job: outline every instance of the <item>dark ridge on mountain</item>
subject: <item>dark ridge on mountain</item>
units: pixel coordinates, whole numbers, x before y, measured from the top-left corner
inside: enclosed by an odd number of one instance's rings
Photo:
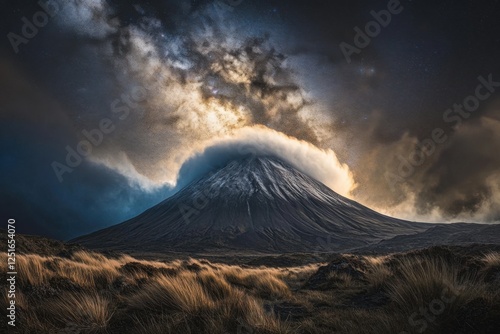
[[[61,241],[39,236],[20,234],[16,232],[15,239],[15,248],[16,254],[37,254],[43,256],[67,256],[75,252],[83,249],[81,246],[68,244]],[[0,229],[0,244],[7,245],[9,240],[7,230]]]
[[[380,241],[379,243],[366,246],[356,250],[356,252],[393,253],[426,248],[435,246],[456,245],[500,245],[500,224],[476,224],[454,223],[452,224],[442,224],[434,226],[423,232],[410,235],[402,235],[396,236],[387,240]]]
[[[276,158],[270,157],[248,157],[235,160],[193,182],[171,197],[134,218],[123,223],[71,240],[85,246],[98,249],[189,252],[205,252],[248,251],[261,253],[331,251],[343,251],[361,247],[400,235],[410,235],[425,231],[435,225],[410,222],[392,218],[378,213],[358,203],[343,197],[321,183]]]

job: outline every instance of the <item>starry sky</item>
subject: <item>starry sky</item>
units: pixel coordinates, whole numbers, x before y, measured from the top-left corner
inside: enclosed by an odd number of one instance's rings
[[[124,221],[167,198],[217,163],[247,147],[276,154],[342,194],[383,213],[411,220],[450,222],[500,222],[500,2],[496,0],[385,1],[201,0],[181,1],[57,0],[25,1],[3,0],[1,14],[0,75],[1,219],[16,217],[19,232],[67,239]],[[385,23],[376,25],[376,16]]]

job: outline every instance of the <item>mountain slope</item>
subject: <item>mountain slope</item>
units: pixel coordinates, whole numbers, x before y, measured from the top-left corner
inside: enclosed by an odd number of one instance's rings
[[[321,183],[277,159],[269,157],[255,157],[236,160],[190,184],[178,193],[134,218],[125,222],[73,240],[89,247],[121,250],[138,248],[148,251],[222,251],[230,249],[270,253],[277,252],[326,251],[345,250],[370,244],[399,235],[421,233],[433,225],[409,222],[387,217],[339,195]]]
[[[390,253],[407,251],[417,249],[421,249],[439,245],[439,246],[448,245],[500,245],[500,224],[478,224],[455,223],[451,224],[441,224],[434,226],[423,232],[410,235],[400,235],[380,242],[376,244],[369,245],[356,250],[356,251],[361,252]]]

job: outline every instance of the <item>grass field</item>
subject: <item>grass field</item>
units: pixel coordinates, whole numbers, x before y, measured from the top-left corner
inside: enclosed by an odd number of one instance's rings
[[[469,254],[465,251],[458,253],[445,247],[436,247],[420,251],[382,256],[334,255],[329,262],[285,267],[235,265],[211,262],[200,259],[178,260],[165,262],[136,259],[128,255],[109,256],[78,249],[62,256],[30,254],[17,255],[17,324],[15,332],[24,333],[236,333],[488,333],[498,333],[500,326],[500,253],[492,251]],[[2,289],[2,307],[7,307],[6,291]],[[1,276],[4,280],[7,272],[2,268]],[[1,262],[6,263],[6,255],[2,254]]]

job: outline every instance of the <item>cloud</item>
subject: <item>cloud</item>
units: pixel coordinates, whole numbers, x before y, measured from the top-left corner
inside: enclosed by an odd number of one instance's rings
[[[398,169],[402,164],[396,157],[407,158],[420,142],[417,137],[406,134],[397,142],[378,146],[366,160],[367,166],[374,166],[373,170],[365,169],[365,176],[356,180],[366,189],[355,194],[358,199],[385,213],[407,219],[431,221],[442,221],[495,222],[500,221],[499,201],[500,175],[499,171],[500,159],[497,152],[500,152],[500,122],[498,118],[500,112],[494,111],[488,115],[469,121],[448,134],[446,143],[437,146],[435,152],[431,155],[407,177],[399,178]],[[382,191],[385,195],[378,198],[371,189]],[[386,177],[393,174],[393,179]],[[360,174],[358,168],[355,176]]]
[[[411,152],[433,122],[428,116],[415,119],[399,116],[400,110],[419,97],[419,90],[413,90],[404,100],[392,86],[385,86],[381,83],[391,74],[386,64],[375,57],[367,75],[367,65],[355,63],[349,67],[344,63],[322,61],[318,53],[321,48],[311,46],[298,55],[287,55],[285,50],[294,50],[293,44],[267,32],[274,27],[264,20],[260,29],[245,29],[246,22],[240,19],[237,12],[217,7],[214,2],[207,2],[195,8],[169,3],[170,19],[161,18],[152,6],[132,7],[141,14],[125,18],[125,10],[98,2],[87,6],[95,11],[99,8],[100,15],[84,15],[75,20],[75,28],[86,20],[86,24],[93,24],[105,33],[93,33],[103,41],[97,46],[99,58],[108,59],[116,97],[125,95],[132,96],[137,87],[147,89],[147,97],[128,108],[130,114],[126,120],[117,121],[117,130],[107,138],[90,159],[117,171],[146,190],[166,185],[175,190],[183,181],[179,179],[180,167],[194,155],[222,141],[240,143],[245,138],[262,150],[281,150],[293,156],[291,163],[343,194],[347,194],[358,185],[352,196],[362,203],[394,215],[427,220],[449,220],[466,215],[480,219],[495,216],[494,209],[485,206],[495,196],[493,183],[497,180],[488,169],[476,163],[478,150],[472,148],[469,143],[487,140],[480,132],[487,128],[470,121],[468,127],[478,129],[466,135],[467,127],[450,134],[449,146],[441,148],[409,179],[392,190],[385,177],[387,171],[394,171],[398,165],[397,156]],[[325,164],[303,166],[290,150],[295,140],[308,142],[311,151],[333,152],[335,182],[327,177]],[[492,167],[500,164],[490,158],[495,141],[491,141],[483,157]],[[348,177],[336,170],[339,159],[349,164]],[[456,166],[458,178],[450,178],[447,171],[450,163]],[[281,142],[274,148],[264,141],[257,141],[260,137]],[[460,162],[460,156],[470,162],[472,170],[466,171]],[[97,124],[103,113],[98,113],[92,121]],[[404,81],[403,87],[412,88],[412,81]],[[464,183],[467,173],[475,182]],[[325,70],[307,72],[319,65]],[[296,46],[308,44],[299,40]],[[463,136],[471,137],[461,144]],[[105,106],[104,113],[109,113],[109,106]],[[88,48],[97,48],[91,42]],[[329,160],[318,156],[319,161]]]
[[[179,174],[179,182],[183,184],[189,183],[195,175],[200,175],[215,167],[222,165],[231,159],[246,155],[267,156],[273,156],[280,159],[308,175],[323,183],[341,195],[349,197],[351,192],[356,186],[348,166],[340,163],[333,150],[323,150],[305,141],[298,140],[279,132],[260,126],[243,128],[230,135],[207,142],[205,147],[197,150],[184,162]],[[189,178],[185,181],[183,177]]]
[[[105,0],[75,0],[71,1],[60,1],[59,4],[60,12],[57,13],[57,21],[61,27],[62,27],[76,35],[89,38],[103,39],[116,32],[117,27],[116,26],[117,22],[111,18],[112,14],[111,8],[107,5]]]
[[[337,43],[352,39],[353,27],[364,20],[358,13],[373,10],[372,2],[342,5],[325,2],[280,5],[264,1],[246,1],[231,10],[212,1],[151,1],[138,3],[109,0],[75,0],[59,2],[64,9],[17,55],[8,58],[1,49],[0,68],[2,75],[2,126],[19,130],[9,135],[24,154],[9,153],[22,168],[13,168],[8,158],[2,166],[17,176],[3,186],[12,207],[30,198],[34,183],[43,187],[47,200],[33,197],[29,205],[36,209],[28,220],[36,221],[38,211],[45,227],[56,221],[57,229],[76,221],[82,230],[111,224],[135,214],[170,195],[206,169],[194,163],[203,161],[209,166],[248,149],[278,156],[337,191],[373,208],[398,216],[416,220],[450,221],[455,220],[498,221],[500,150],[497,122],[500,116],[497,100],[493,97],[459,128],[448,132],[449,138],[412,176],[392,189],[385,176],[387,172],[397,173],[399,155],[408,155],[433,127],[442,127],[441,115],[451,101],[460,101],[475,88],[477,76],[487,70],[493,74],[498,61],[478,51],[464,56],[460,49],[453,49],[446,29],[420,30],[422,21],[434,26],[423,10],[413,11],[416,20],[404,20],[403,33],[395,44],[390,36],[403,31],[396,26],[382,36],[349,65],[344,62]],[[67,146],[84,139],[82,131],[97,128],[104,117],[111,119],[116,129],[108,134],[82,165],[75,169],[61,185],[50,167],[52,161],[64,161]],[[39,9],[38,5],[19,2],[19,13],[28,16]],[[20,18],[5,14],[5,21],[12,31],[20,31]],[[413,38],[429,41],[431,47],[414,48]],[[479,28],[471,38],[477,45],[481,32]],[[34,176],[29,166],[36,166],[41,171]],[[436,17],[440,28],[443,21]],[[468,43],[459,41],[457,47]]]
[[[104,144],[95,149],[90,159],[127,174],[142,175],[153,184],[175,185],[179,165],[188,158],[188,153],[211,140],[233,134],[237,130],[250,126],[261,125],[313,144],[318,144],[318,138],[303,110],[308,104],[307,95],[297,82],[285,56],[278,51],[269,35],[256,36],[253,32],[244,33],[237,31],[237,23],[230,19],[231,11],[217,9],[213,3],[190,14],[190,20],[178,22],[174,29],[167,29],[153,17],[142,17],[136,25],[122,26],[115,35],[109,37],[97,47],[100,57],[109,56],[118,103],[93,109],[85,123],[81,125],[81,129],[95,127],[102,117],[115,117],[116,131],[106,137]],[[122,96],[133,97],[138,88],[147,91],[146,97],[129,104]],[[118,109],[124,110],[120,119],[113,112]],[[152,186],[141,181],[142,185],[149,190]],[[89,25],[93,18],[87,17]],[[89,48],[96,48],[93,43]]]

